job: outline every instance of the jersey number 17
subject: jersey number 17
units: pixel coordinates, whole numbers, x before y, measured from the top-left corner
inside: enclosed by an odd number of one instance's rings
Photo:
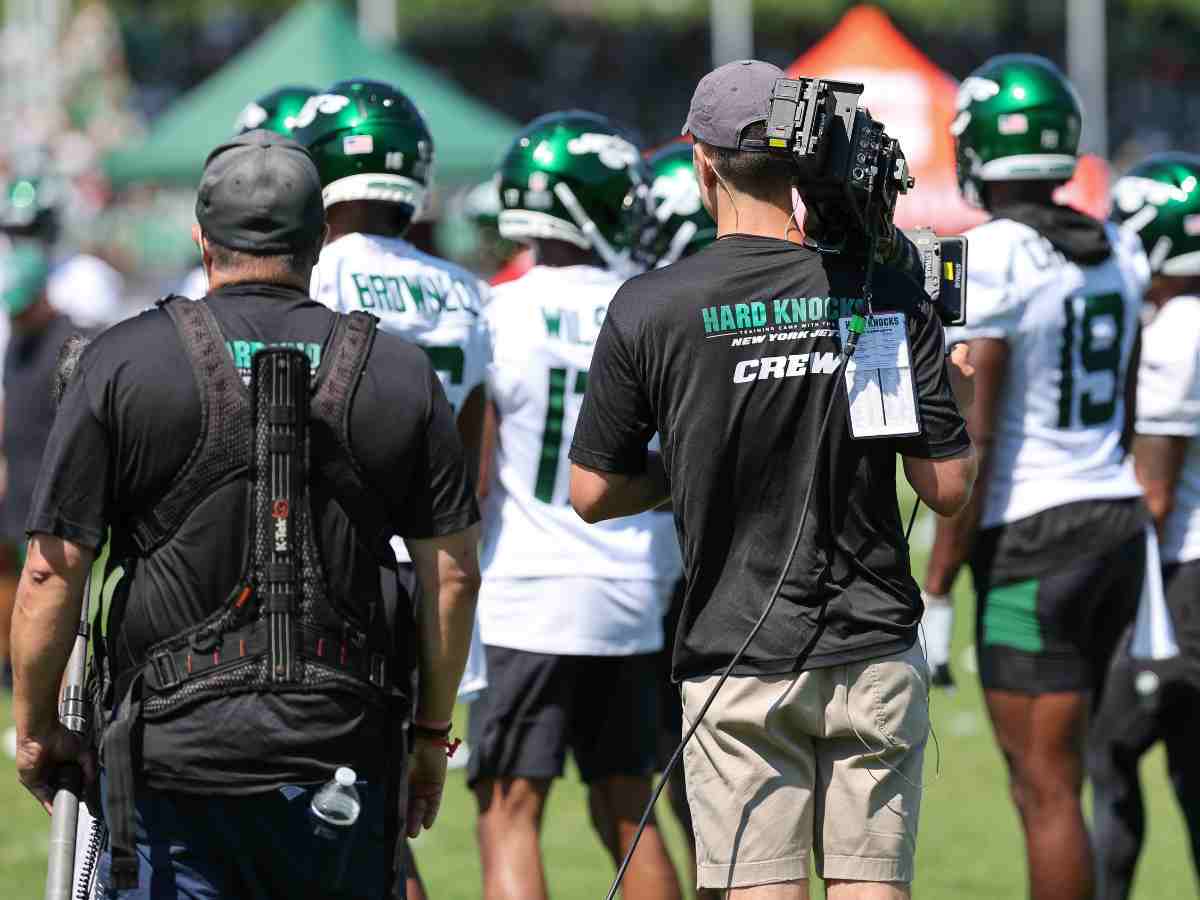
[[[573,394],[581,397],[587,390],[587,370],[570,370],[563,368],[550,368],[549,374],[548,403],[534,493],[536,498],[545,503],[554,503],[560,460],[565,442],[572,436],[564,433],[564,419],[569,375],[573,374]]]

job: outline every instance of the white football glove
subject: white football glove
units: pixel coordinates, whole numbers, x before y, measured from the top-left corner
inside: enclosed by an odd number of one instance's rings
[[[954,681],[949,668],[949,664],[953,626],[953,601],[950,595],[937,595],[922,591],[922,599],[925,605],[925,610],[920,629],[923,647],[934,685],[939,686],[952,686]]]

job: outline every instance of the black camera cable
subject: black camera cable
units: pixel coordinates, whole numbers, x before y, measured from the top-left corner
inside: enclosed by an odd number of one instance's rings
[[[605,900],[614,900],[657,802],[680,760],[684,749],[700,725],[719,692],[756,637],[776,604],[801,542],[810,508],[817,474],[821,467],[815,461],[808,482],[796,532],[778,579],[762,612],[749,633],[727,665],[667,763],[662,775],[642,815],[632,842],[619,867]],[[861,314],[855,314],[851,320],[841,359],[833,374],[833,390],[819,427],[816,444],[818,448],[822,445],[839,393],[837,389],[846,367],[857,346],[859,337],[865,328],[865,320]],[[815,635],[798,659],[798,665],[802,665],[817,640]]]
[[[912,533],[921,504],[921,500],[918,495],[914,500],[914,504],[910,516],[908,524],[905,531],[905,539],[906,543],[910,543]]]

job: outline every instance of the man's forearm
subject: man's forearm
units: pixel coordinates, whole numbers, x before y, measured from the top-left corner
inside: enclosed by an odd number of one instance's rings
[[[602,472],[575,464],[572,466],[571,493],[572,504],[581,518],[590,523],[634,515],[659,507],[671,498],[661,454],[657,452],[648,452],[646,470],[638,475],[622,475]]]
[[[13,618],[11,650],[14,680],[13,708],[18,740],[30,735],[44,735],[56,723],[60,683],[76,636],[83,599],[83,590],[92,554],[57,540],[38,535],[31,541],[29,555],[20,579]]]
[[[971,496],[964,508],[956,515],[948,517],[938,516],[936,520],[935,538],[926,571],[925,588],[930,594],[941,595],[949,594],[960,569],[967,560],[982,515],[983,501],[987,487],[987,455],[983,448],[977,448],[978,465],[979,471]]]
[[[439,722],[449,720],[470,649],[479,584],[479,578],[475,547],[478,537],[478,527],[473,527],[437,549],[423,546],[424,542],[410,543],[422,588],[421,605],[418,616],[419,690],[416,712],[417,719]]]
[[[444,586],[435,603],[426,603],[422,612],[420,681],[419,698],[416,710],[417,717],[424,720],[443,721],[450,719],[470,648],[476,606],[477,588],[457,584]]]

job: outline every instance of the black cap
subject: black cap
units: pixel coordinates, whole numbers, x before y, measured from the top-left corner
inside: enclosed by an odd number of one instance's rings
[[[203,232],[214,241],[226,247],[260,255],[281,254],[312,248],[320,242],[325,223],[321,183],[316,167],[307,150],[295,141],[260,128],[238,136],[214,149],[207,157],[196,203],[196,218]]]
[[[749,125],[768,119],[771,94],[776,80],[785,76],[784,72],[772,64],[756,60],[743,60],[725,64],[709,73],[701,79],[694,93],[682,134],[691,134],[695,139],[711,146],[737,150],[743,132]]]

